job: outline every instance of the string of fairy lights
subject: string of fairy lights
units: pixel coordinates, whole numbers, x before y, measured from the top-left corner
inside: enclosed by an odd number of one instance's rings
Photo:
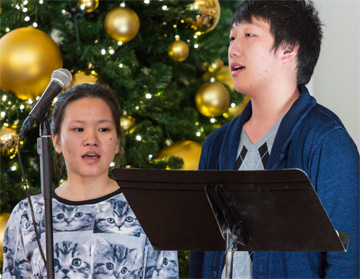
[[[17,109],[18,109],[20,113],[31,109],[35,100],[36,102],[39,98],[38,96],[34,101],[33,99],[23,100],[17,100],[16,104],[15,104],[10,100],[8,100],[8,96],[5,92],[1,97],[1,101],[5,104],[10,108],[13,108],[13,105],[17,105],[18,105]],[[35,28],[39,27],[36,21],[31,22],[31,17],[26,14],[30,11],[27,5],[29,4],[29,0],[24,0],[21,4],[13,3],[13,7],[18,10],[22,11],[24,13],[23,20],[30,23]],[[4,134],[0,136],[1,143],[5,143],[13,140],[13,137],[18,135],[10,130],[6,133],[1,133]],[[17,119],[11,124],[5,121],[3,124],[3,128],[9,129],[10,128],[15,130],[19,124],[19,119]],[[15,143],[9,150],[10,155],[9,157],[12,161],[16,156],[16,150],[17,148]],[[17,161],[13,161],[9,167],[11,171],[15,171],[18,169],[18,165]],[[6,111],[0,111],[0,120],[3,120],[6,116]],[[11,31],[10,27],[5,27],[5,32],[8,33]],[[40,5],[44,4],[44,0],[39,0],[38,3]],[[20,146],[22,146],[24,142],[20,140]]]
[[[188,54],[184,52],[190,44],[194,50],[198,50],[200,47],[198,40],[203,34],[215,28],[217,21],[204,32],[200,27],[193,26],[194,31],[193,40],[187,39],[185,45],[180,48],[180,59],[175,53],[173,60],[180,62],[185,60]],[[10,100],[8,94],[4,93],[1,97],[1,101],[5,104],[7,108],[15,109],[19,110],[20,115],[31,109],[34,103],[38,100],[40,96],[34,98],[12,100]],[[111,35],[109,30],[106,30],[114,40],[112,44],[108,46],[100,46],[101,42],[97,39],[94,43],[99,46],[99,51],[104,59],[111,60],[117,49],[123,46],[127,41]],[[24,0],[19,4],[14,2],[13,8],[22,12],[22,20],[30,24],[32,27],[37,28],[38,24],[36,20],[36,12],[30,10],[28,0]],[[229,113],[225,111],[227,107],[233,108],[237,107],[235,103],[221,105],[225,107],[220,113],[204,114],[198,106],[199,110],[204,115],[209,117],[209,121],[212,125],[217,123],[217,116],[229,117]],[[145,91],[144,98],[139,101],[139,104],[134,104],[135,110],[139,110],[142,105],[146,104],[146,101],[154,98],[161,97],[163,93],[162,91],[153,93]],[[178,25],[187,23],[182,19],[174,24],[163,21],[163,25],[173,24],[175,42],[182,42],[178,33]],[[195,136],[201,137],[204,132],[204,128],[201,123],[197,122],[193,124],[196,128]],[[15,130],[19,124],[19,118],[12,123],[4,122],[2,127]],[[79,0],[77,4],[79,8],[82,12],[89,12],[87,5],[86,0]],[[15,134],[8,133],[1,136],[1,141],[4,142],[11,140]],[[120,61],[118,65],[119,70],[126,70],[132,66]],[[14,146],[9,152],[9,158],[14,160],[16,153],[16,147]],[[87,68],[91,70],[90,74],[96,78],[97,74],[90,62]],[[139,142],[144,141],[144,137],[139,134],[133,134],[135,140]],[[13,161],[10,167],[11,171],[16,171],[18,166],[17,162]],[[0,111],[0,120],[4,120],[7,115],[7,111]],[[189,6],[189,9],[194,10],[200,9],[196,1],[194,4]],[[167,12],[169,8],[165,3],[161,7],[162,12]],[[213,84],[217,83],[217,78],[213,76],[208,81]],[[69,16],[70,12],[62,9],[61,14],[64,16]],[[152,160],[156,158],[156,154],[149,154],[147,159]],[[118,6],[122,9],[127,8],[124,1]],[[148,0],[142,1],[146,5],[150,5],[152,1]],[[5,32],[8,33],[12,31],[9,27],[4,27]],[[37,5],[44,5],[44,0],[39,0]],[[125,110],[124,117],[130,119]],[[217,16],[220,14],[220,8],[218,5]],[[170,34],[164,33],[164,37],[168,37]],[[217,0],[208,0],[214,2],[218,4]],[[54,41],[62,39],[54,37]],[[202,102],[199,106],[205,107]],[[221,63],[217,70],[223,66]],[[115,28],[115,25],[107,28]],[[96,9],[96,7],[92,6],[91,9]],[[202,95],[206,92],[200,92]],[[176,50],[174,46],[172,50]],[[127,130],[130,134],[130,129]],[[170,50],[169,55],[171,58]],[[56,102],[57,98],[53,101]],[[99,4],[97,0],[97,5]],[[226,92],[228,93],[224,86]]]

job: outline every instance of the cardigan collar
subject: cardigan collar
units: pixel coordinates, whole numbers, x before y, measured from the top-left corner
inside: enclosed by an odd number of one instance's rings
[[[309,92],[305,86],[299,86],[300,96],[294,103],[290,109],[283,118],[279,127],[272,149],[267,166],[267,169],[272,169],[276,168],[277,162],[284,157],[286,148],[298,127],[309,112],[317,103],[314,97],[310,96]],[[252,110],[251,99],[244,109],[242,113],[231,122],[224,138],[219,156],[219,170],[234,170],[238,147],[240,141],[241,131],[243,126],[251,116]]]

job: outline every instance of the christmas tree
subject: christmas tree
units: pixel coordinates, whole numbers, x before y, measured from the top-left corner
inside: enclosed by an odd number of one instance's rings
[[[120,120],[125,136],[124,153],[111,167],[124,167],[154,169],[196,169],[200,152],[201,144],[210,133],[236,116],[244,105],[243,96],[232,89],[230,72],[226,66],[230,24],[233,12],[240,2],[209,0],[183,1],[174,0],[164,1],[145,0],[141,1],[109,1],[89,0],[68,1],[32,0],[1,0],[0,5],[0,83],[1,97],[0,114],[1,162],[0,213],[10,212],[15,205],[26,196],[20,172],[16,146],[20,129],[25,118],[50,81],[52,71],[61,68],[69,69],[74,77],[71,86],[82,83],[101,83],[115,91],[122,108],[123,115]],[[22,162],[31,195],[40,193],[40,170],[36,139],[40,133],[34,126],[20,142]],[[185,276],[187,269],[187,254],[180,253],[181,276]],[[67,177],[55,170],[53,176],[54,187],[60,184]]]

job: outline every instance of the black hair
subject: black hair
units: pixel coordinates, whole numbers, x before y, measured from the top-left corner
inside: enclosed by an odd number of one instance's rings
[[[68,105],[73,102],[85,98],[97,98],[103,100],[108,106],[111,112],[116,127],[117,137],[119,141],[119,153],[115,154],[114,162],[117,164],[121,163],[124,144],[120,122],[121,109],[113,91],[99,84],[79,84],[74,87],[69,89],[63,93],[59,94],[58,100],[56,102],[53,110],[52,117],[51,130],[52,134],[60,135],[62,122],[63,122],[65,110]],[[63,159],[56,152],[53,157],[53,162],[55,171],[53,174],[56,182],[66,177],[66,168]]]
[[[64,117],[64,113],[67,106],[74,101],[79,100],[85,98],[97,98],[103,100],[108,106],[111,111],[116,126],[117,138],[121,141],[122,136],[120,124],[120,120],[121,112],[120,106],[112,90],[108,89],[101,85],[97,84],[85,84],[87,83],[77,85],[60,94],[56,103],[53,110],[51,130],[52,134],[56,134],[60,135],[61,125]]]
[[[304,85],[308,83],[312,75],[320,53],[322,36],[322,25],[319,18],[318,13],[310,0],[267,0],[269,1],[245,0],[238,8],[235,12],[232,21],[231,26],[244,22],[251,23],[253,18],[264,21],[270,25],[270,32],[274,39],[274,50],[276,51],[278,47],[283,45],[290,48],[299,44],[297,68],[297,85]]]

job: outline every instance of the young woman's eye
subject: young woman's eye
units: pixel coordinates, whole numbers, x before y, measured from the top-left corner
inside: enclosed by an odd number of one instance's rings
[[[105,128],[100,128],[99,131],[102,132],[106,132],[110,130],[111,129]]]
[[[248,37],[253,37],[255,35],[251,33],[246,33],[245,36]]]
[[[85,129],[81,128],[74,128],[73,130],[77,132],[81,132]]]

